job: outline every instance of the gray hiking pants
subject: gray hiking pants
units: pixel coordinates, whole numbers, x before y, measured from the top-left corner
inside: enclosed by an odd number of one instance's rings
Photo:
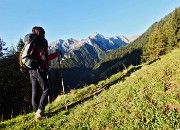
[[[38,70],[30,70],[29,73],[30,73],[30,77],[32,85],[32,106],[34,111],[38,111],[36,110],[39,109],[44,110],[45,108],[46,103],[47,105],[48,99],[48,85],[47,72]]]

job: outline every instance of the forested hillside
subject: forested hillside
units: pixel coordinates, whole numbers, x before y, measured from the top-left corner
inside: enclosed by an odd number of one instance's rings
[[[7,51],[7,46],[6,48],[5,46],[5,42],[3,45],[1,43],[1,47],[6,50],[6,51],[1,51],[3,55],[0,59],[0,120],[4,120],[12,118],[20,114],[21,113],[26,113],[31,111],[32,110],[31,105],[31,87],[28,70],[23,73],[20,72],[19,65],[19,52],[22,48],[22,38],[19,42],[17,49],[17,52],[10,52],[14,49],[8,49],[9,51]]]
[[[119,71],[121,71],[131,65],[139,65],[148,61],[152,61],[158,59],[160,56],[165,54],[175,48],[180,48],[180,33],[179,29],[180,23],[180,6],[171,13],[163,18],[159,21],[154,23],[151,27],[148,28],[146,32],[140,36],[133,42],[126,46],[122,46],[115,50],[107,53],[99,46],[93,47],[87,44],[83,46],[79,49],[74,51],[75,55],[71,58],[62,61],[62,66],[65,77],[64,79],[66,86],[70,86],[70,88],[78,87],[80,82],[81,88],[83,84],[87,84],[94,83],[98,82],[100,79],[104,79]],[[72,73],[77,73],[77,77],[75,80],[69,72],[71,70]],[[83,71],[83,77],[80,71],[82,67]],[[58,63],[56,63],[56,67],[58,67]]]
[[[99,54],[100,55],[105,54],[105,51],[104,51],[100,48],[98,46],[94,47],[90,46],[92,45],[86,44],[84,45],[78,49],[76,50],[74,50],[74,56],[72,58],[68,58],[64,61],[62,61],[62,68],[67,68],[80,67],[84,68],[82,67],[90,68],[94,66],[94,64],[98,62],[100,58]]]
[[[72,38],[71,39],[63,40],[60,39],[53,42],[49,45],[49,52],[52,52],[56,50],[54,49],[59,49],[62,53],[64,55],[64,59],[62,63],[62,68],[82,67],[91,68],[101,59],[108,53],[111,51],[115,50],[120,47],[122,46],[126,46],[129,42],[133,40],[133,39],[122,36],[107,37],[96,32],[95,32],[87,38],[79,41]],[[134,39],[136,39],[136,36],[134,36]]]
[[[97,64],[96,64],[95,68],[95,72],[99,75],[104,77],[109,76],[113,73],[115,73],[122,70],[130,65],[138,65],[145,62],[155,60],[159,58],[159,56],[163,55],[175,48],[179,48],[180,46],[180,6],[173,11],[173,12],[166,16],[158,22],[154,23],[149,29],[136,40],[127,46],[126,47],[122,47],[114,51],[108,55]]]

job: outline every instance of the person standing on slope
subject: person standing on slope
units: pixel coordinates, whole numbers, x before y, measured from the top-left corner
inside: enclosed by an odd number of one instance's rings
[[[47,75],[49,66],[48,65],[48,61],[49,61],[59,56],[59,54],[62,58],[62,55],[60,51],[58,49],[56,52],[49,55],[48,54],[48,43],[46,39],[45,38],[45,32],[43,28],[41,27],[33,27],[32,32],[32,33],[25,36],[25,38],[24,42],[25,42],[29,41],[31,36],[35,37],[36,43],[35,52],[36,50],[36,56],[38,60],[39,65],[38,69],[35,69],[29,70],[31,83],[32,85],[32,104],[33,110],[35,113],[35,120],[37,121],[41,119],[42,119],[43,113],[46,105],[48,101],[48,96],[49,92]],[[39,87],[42,91],[40,99],[40,100],[38,99],[39,91]]]

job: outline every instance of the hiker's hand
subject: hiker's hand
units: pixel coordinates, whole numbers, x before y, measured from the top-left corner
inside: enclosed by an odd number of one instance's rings
[[[59,56],[60,54],[60,50],[56,49],[56,52]]]
[[[56,49],[56,53],[57,53],[59,57],[60,55],[62,59],[62,55],[60,50]]]

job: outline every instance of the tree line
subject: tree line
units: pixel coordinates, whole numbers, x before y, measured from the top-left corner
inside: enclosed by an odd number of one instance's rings
[[[26,113],[32,110],[31,107],[31,86],[28,72],[22,73],[20,72],[19,63],[19,55],[21,48],[22,50],[23,42],[21,38],[19,42],[18,43],[17,49],[12,46],[9,50],[6,46],[6,44],[0,37],[0,55],[1,53],[0,60],[0,117],[1,121],[4,120],[11,118],[21,113]]]

